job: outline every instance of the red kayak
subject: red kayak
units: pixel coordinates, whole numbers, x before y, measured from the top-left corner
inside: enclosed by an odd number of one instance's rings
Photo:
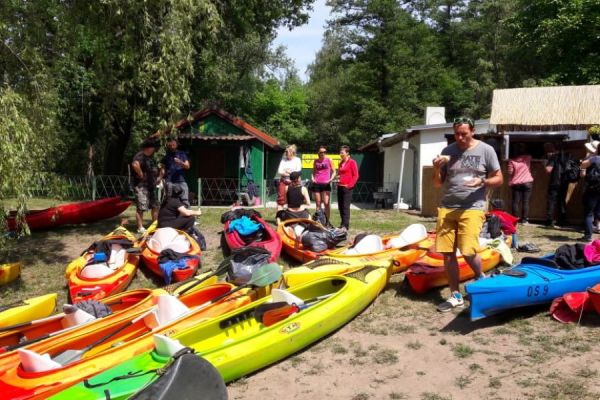
[[[42,210],[37,210],[31,211],[26,214],[25,218],[30,230],[39,230],[48,229],[63,225],[88,223],[117,216],[127,209],[131,203],[130,201],[122,201],[120,197],[114,197],[98,200],[65,204]],[[7,226],[9,230],[15,230],[16,228],[14,212],[7,218]]]
[[[224,230],[223,235],[225,243],[222,243],[224,251],[231,250],[238,248],[249,246],[263,248],[271,253],[271,257],[269,258],[269,262],[274,262],[278,260],[282,247],[282,243],[281,239],[273,227],[263,219],[257,211],[249,209],[238,209],[224,214],[220,219],[224,224]],[[231,228],[235,225],[234,221],[243,217],[247,217],[253,222],[262,225],[258,232],[247,235],[243,235],[236,229]]]
[[[588,288],[589,300],[597,313],[600,314],[600,283],[599,283],[592,287],[593,288]]]

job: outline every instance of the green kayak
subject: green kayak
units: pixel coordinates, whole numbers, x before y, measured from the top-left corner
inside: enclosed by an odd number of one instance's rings
[[[388,274],[385,268],[367,268],[351,277],[338,276],[320,279],[292,289],[288,292],[307,303],[290,316],[284,315],[281,320],[275,320],[267,326],[267,312],[260,318],[255,309],[272,298],[267,297],[215,319],[188,329],[173,337],[183,346],[190,348],[213,365],[227,383],[269,365],[298,351],[344,325],[368,306],[386,286]],[[51,397],[53,399],[126,399],[156,380],[159,372],[172,360],[159,345],[155,350],[141,354],[113,368],[94,376]]]

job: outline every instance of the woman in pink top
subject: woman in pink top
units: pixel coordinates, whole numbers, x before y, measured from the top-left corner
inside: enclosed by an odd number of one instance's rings
[[[331,182],[336,176],[335,170],[334,170],[330,159],[326,157],[327,150],[324,146],[320,146],[318,153],[318,159],[315,160],[313,166],[312,181],[311,190],[314,196],[317,210],[323,205],[325,209],[325,213],[328,220],[330,217],[330,204]]]
[[[519,217],[519,206],[521,206],[521,223],[528,224],[529,202],[532,191],[533,179],[530,169],[531,156],[526,153],[526,148],[524,143],[520,143],[516,146],[514,158],[508,160],[507,171],[510,176],[509,185],[512,190],[512,215]]]

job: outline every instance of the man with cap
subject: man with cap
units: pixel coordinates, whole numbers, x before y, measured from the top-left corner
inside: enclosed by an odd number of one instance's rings
[[[190,167],[190,163],[185,152],[178,150],[178,143],[176,137],[170,137],[167,141],[167,151],[161,162],[160,179],[165,178],[167,185],[167,197],[171,197],[170,194],[174,187],[180,187],[180,198],[184,205],[188,208],[190,207],[189,198],[189,189],[184,177],[184,170],[188,170]]]
[[[131,165],[133,172],[133,180],[136,202],[136,220],[138,233],[144,233],[145,229],[143,225],[143,215],[145,211],[151,211],[151,216],[153,221],[157,219],[159,205],[155,190],[157,182],[158,170],[153,156],[156,150],[157,144],[153,139],[147,139],[142,143],[141,150],[133,158]]]

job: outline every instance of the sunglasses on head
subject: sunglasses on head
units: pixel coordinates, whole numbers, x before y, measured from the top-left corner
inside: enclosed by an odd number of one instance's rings
[[[474,123],[472,119],[467,117],[458,117],[453,120],[453,124],[454,126],[462,124],[467,124],[472,128],[474,127]]]

